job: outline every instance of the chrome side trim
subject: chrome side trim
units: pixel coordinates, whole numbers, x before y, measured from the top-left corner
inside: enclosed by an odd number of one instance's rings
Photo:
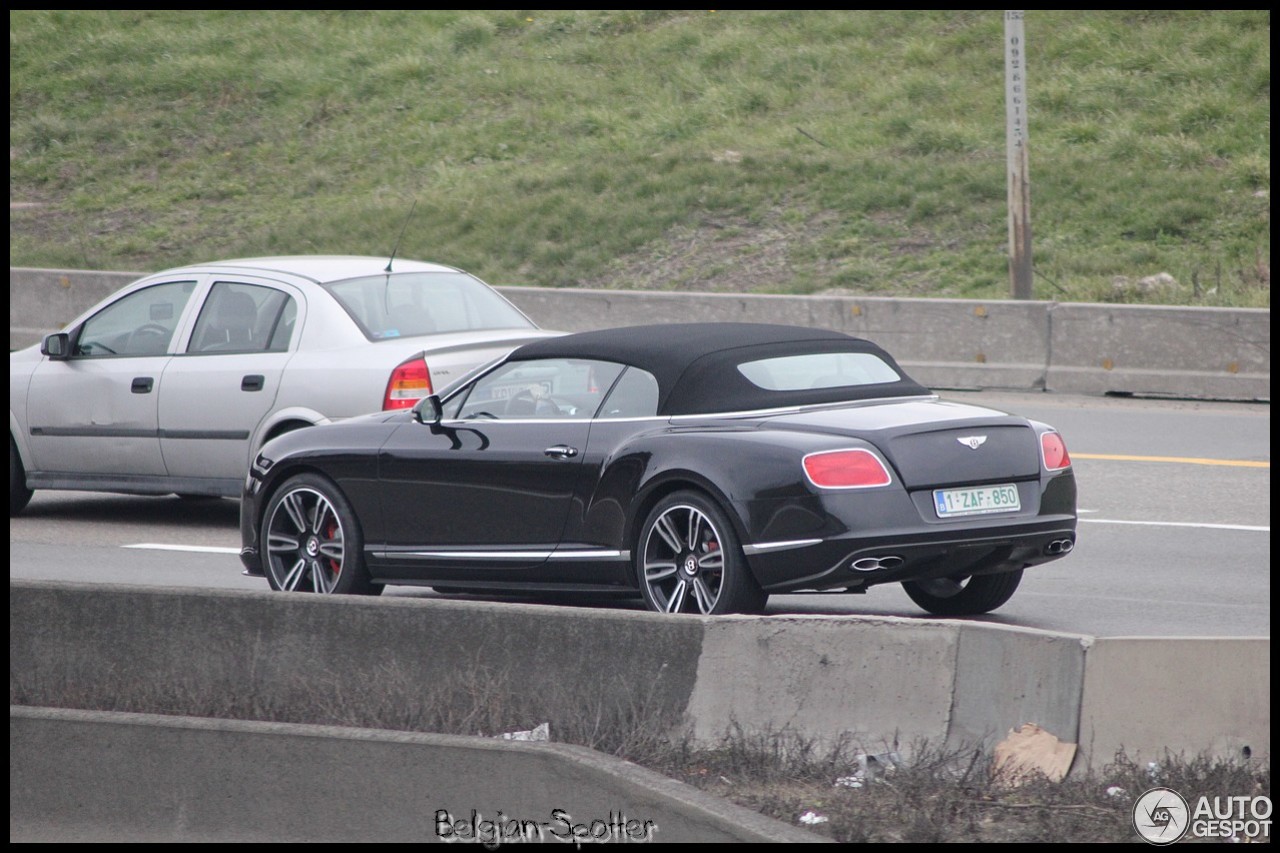
[[[577,550],[555,551],[542,550],[516,551],[449,550],[384,551],[373,552],[377,558],[406,557],[429,559],[495,560],[565,559],[574,560],[608,560],[631,561],[630,552],[621,550]]]
[[[582,550],[570,551],[553,551],[550,558],[555,559],[588,560],[614,560],[630,562],[632,554],[627,550]]]
[[[373,552],[378,558],[403,557],[430,559],[508,560],[546,559],[551,555],[552,551],[463,551],[426,550],[422,551],[385,551]]]
[[[799,548],[822,543],[823,539],[806,539],[804,540],[796,540],[767,543],[759,543],[752,545],[743,545],[743,552],[747,555],[754,555],[770,551]]]

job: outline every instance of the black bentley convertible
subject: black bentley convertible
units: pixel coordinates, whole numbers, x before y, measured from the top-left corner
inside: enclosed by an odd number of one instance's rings
[[[274,590],[377,594],[385,584],[427,585],[443,591],[631,593],[656,611],[710,614],[760,611],[771,594],[818,590],[860,592],[885,583],[901,583],[914,601],[930,613],[953,615],[988,612],[1008,601],[1027,567],[1062,557],[1075,546],[1076,486],[1065,444],[1053,427],[988,409],[942,401],[907,376],[890,355],[872,343],[834,332],[785,326],[717,323],[637,327],[568,335],[527,344],[404,412],[386,412],[289,433],[265,445],[249,472],[242,507],[242,559],[250,574],[263,575]]]

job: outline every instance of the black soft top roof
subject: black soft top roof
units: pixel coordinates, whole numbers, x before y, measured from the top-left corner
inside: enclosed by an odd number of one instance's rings
[[[580,333],[540,340],[515,349],[510,359],[577,358],[621,363],[649,371],[657,380],[659,388],[659,415],[704,414],[924,394],[931,392],[908,377],[889,354],[873,343],[830,330],[771,324],[725,323],[693,323],[638,326]],[[792,391],[770,391],[757,386],[736,369],[742,363],[766,358],[830,352],[875,353],[903,377],[897,382]]]

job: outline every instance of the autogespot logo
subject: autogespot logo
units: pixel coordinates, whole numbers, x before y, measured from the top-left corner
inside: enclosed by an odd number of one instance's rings
[[[1180,840],[1188,832],[1190,815],[1186,800],[1178,793],[1169,788],[1157,787],[1147,791],[1138,798],[1133,807],[1133,824],[1135,829],[1144,840],[1154,845],[1162,846],[1172,844]]]

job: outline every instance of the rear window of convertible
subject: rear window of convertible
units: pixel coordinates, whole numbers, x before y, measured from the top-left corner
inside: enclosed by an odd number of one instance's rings
[[[759,388],[770,391],[792,391],[869,385],[898,382],[903,377],[875,353],[833,352],[777,357],[750,361],[738,365],[737,369],[746,379]]]

